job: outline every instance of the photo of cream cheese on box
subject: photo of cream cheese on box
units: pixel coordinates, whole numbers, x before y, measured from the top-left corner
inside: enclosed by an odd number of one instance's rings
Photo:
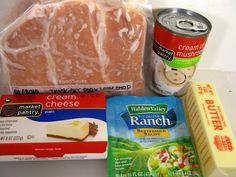
[[[63,159],[101,159],[106,158],[107,138],[106,108],[105,103],[105,95],[101,93],[95,93],[93,94],[59,94],[15,95],[2,95],[0,102],[0,161],[31,160]]]

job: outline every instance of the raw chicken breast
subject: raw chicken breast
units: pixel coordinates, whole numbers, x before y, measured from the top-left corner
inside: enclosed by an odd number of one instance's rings
[[[142,69],[146,29],[146,20],[140,9],[128,4],[123,3],[119,6],[111,6],[105,3],[98,2],[91,0],[68,0],[59,2],[43,4],[35,4],[13,23],[6,28],[2,33],[1,40],[1,54],[5,70],[7,74],[9,86],[12,88],[25,88],[23,87],[46,88],[45,92],[50,88],[86,88],[103,88],[107,86],[111,87],[110,94],[139,95],[144,95],[144,83],[142,75]],[[119,89],[126,84],[131,87]]]

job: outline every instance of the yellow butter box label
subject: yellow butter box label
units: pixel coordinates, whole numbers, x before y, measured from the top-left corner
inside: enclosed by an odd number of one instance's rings
[[[223,107],[222,103],[221,103],[214,85],[209,83],[193,83],[190,87],[184,99],[187,117],[188,122],[190,127],[200,160],[204,175],[204,176],[209,177],[236,177],[236,144],[235,137],[231,128]]]

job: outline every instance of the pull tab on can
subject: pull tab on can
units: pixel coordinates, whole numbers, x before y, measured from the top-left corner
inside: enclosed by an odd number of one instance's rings
[[[207,25],[203,24],[205,23],[198,22],[194,20],[184,19],[178,19],[177,22],[176,27],[183,30],[194,31],[204,32],[207,31],[208,27],[207,29]]]

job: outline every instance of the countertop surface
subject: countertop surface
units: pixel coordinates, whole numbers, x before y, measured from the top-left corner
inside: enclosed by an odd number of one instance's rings
[[[45,161],[23,162],[0,162],[0,177],[107,177],[107,160],[75,160],[73,161]],[[236,119],[234,119],[235,115],[235,106],[234,101],[236,98],[236,82],[233,81],[236,77],[236,72],[228,72],[209,70],[198,70],[195,74],[193,81],[206,82],[210,82],[215,84],[218,91],[218,93],[223,104],[233,130],[236,136]]]

